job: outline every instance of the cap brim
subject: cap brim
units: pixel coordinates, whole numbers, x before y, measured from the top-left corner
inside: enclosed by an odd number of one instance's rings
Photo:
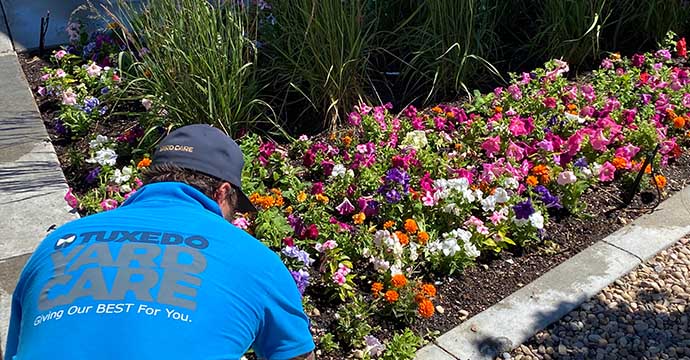
[[[237,209],[236,210],[243,213],[250,212],[254,212],[252,213],[258,212],[258,211],[248,198],[241,190],[237,189],[238,201]]]

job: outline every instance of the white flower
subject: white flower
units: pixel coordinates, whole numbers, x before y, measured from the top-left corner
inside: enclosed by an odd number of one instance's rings
[[[572,171],[564,171],[559,174],[557,178],[557,183],[562,186],[565,185],[573,183],[577,181],[577,177],[575,175]]]
[[[400,145],[401,147],[408,146],[418,150],[423,148],[428,145],[428,141],[425,132],[420,130],[413,130],[415,131],[408,132]]]
[[[99,148],[108,142],[109,142],[109,138],[106,136],[102,135],[98,134],[95,139],[90,141],[89,144],[90,148],[93,149]]]
[[[120,187],[121,192],[128,193],[132,191],[131,186],[128,184],[122,184]]]
[[[388,238],[390,238],[390,232],[386,230],[379,230],[375,232],[374,237],[374,242],[376,246],[381,247],[381,244]]]
[[[410,252],[410,257],[409,255],[410,260],[415,261],[417,260],[419,255],[418,252],[418,247],[417,243],[413,242],[410,242],[409,246]]]
[[[332,175],[333,177],[337,177],[342,176],[346,174],[347,170],[345,166],[341,164],[335,164],[332,171]]]
[[[500,204],[505,203],[509,201],[509,196],[506,190],[500,187],[497,187],[493,195],[495,198],[495,202]]]
[[[148,111],[152,108],[153,102],[151,99],[145,98],[141,100],[141,102],[142,106]]]
[[[101,74],[102,70],[103,69],[94,62],[93,61],[90,65],[86,66],[86,71],[89,76],[94,77],[98,76]]]
[[[373,257],[369,260],[371,261],[369,262],[373,264],[375,270],[379,272],[383,272],[387,271],[390,267],[390,263],[386,260]]]
[[[486,212],[494,211],[497,201],[496,197],[493,195],[491,195],[481,200],[482,209]]]
[[[544,225],[544,219],[540,211],[537,211],[530,215],[529,220],[531,222],[532,226],[538,229],[543,229]]]
[[[466,256],[473,258],[479,257],[480,256],[480,252],[476,247],[475,245],[468,241],[464,243],[464,251]]]
[[[131,178],[132,172],[132,168],[128,166],[121,169],[123,170],[117,169],[115,171],[112,180],[117,184],[122,184],[122,183],[127,181]]]
[[[441,250],[445,256],[452,256],[456,254],[461,249],[456,239],[453,238],[442,241],[440,245]]]
[[[513,177],[510,177],[503,180],[503,186],[509,189],[516,189],[519,187],[519,183],[518,180]]]
[[[97,151],[94,158],[88,159],[87,162],[92,163],[97,163],[103,166],[113,166],[116,164],[117,156],[116,152],[109,148],[105,148]]]
[[[377,357],[383,354],[385,347],[377,338],[371,335],[366,335],[364,338],[366,346],[365,351],[372,357]]]
[[[390,272],[391,276],[396,276],[394,275],[402,274],[402,266],[400,263],[396,263],[390,267]]]

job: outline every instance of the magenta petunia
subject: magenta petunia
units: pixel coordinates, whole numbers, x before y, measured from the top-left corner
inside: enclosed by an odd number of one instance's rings
[[[487,156],[490,157],[494,157],[494,154],[500,151],[501,138],[499,134],[498,136],[488,138],[482,143],[481,148],[485,151]]]
[[[599,180],[603,182],[609,182],[613,180],[614,178],[616,169],[614,165],[607,161],[601,167],[599,171]]]

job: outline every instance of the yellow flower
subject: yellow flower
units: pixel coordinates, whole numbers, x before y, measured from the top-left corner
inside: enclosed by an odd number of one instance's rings
[[[307,198],[307,194],[303,191],[301,191],[297,196],[297,201],[301,203],[302,202],[304,202]]]
[[[354,223],[360,225],[358,224],[362,224],[366,218],[365,214],[362,212],[360,212],[352,216]]]
[[[327,204],[329,202],[329,198],[325,195],[321,194],[316,194],[315,196],[316,200],[323,203],[323,204]]]

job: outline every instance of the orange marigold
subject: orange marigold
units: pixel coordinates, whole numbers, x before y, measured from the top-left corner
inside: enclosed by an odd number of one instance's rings
[[[430,297],[434,297],[436,294],[436,288],[431,284],[423,284],[422,287],[422,291],[426,296]]]
[[[344,136],[342,139],[342,140],[346,147],[349,147],[352,141],[352,138],[349,136]]]
[[[421,301],[418,305],[418,312],[421,316],[425,318],[429,318],[433,315],[435,310],[433,304],[430,300],[426,299]]]
[[[307,198],[307,194],[303,191],[301,191],[297,196],[297,201],[300,202],[304,202]]]
[[[315,195],[316,200],[323,203],[323,204],[327,204],[329,202],[329,198],[327,196],[320,193]]]
[[[443,112],[443,110],[438,106],[436,106],[431,109],[431,110],[436,113],[439,114]]]
[[[391,220],[389,220],[385,222],[383,226],[385,228],[383,229],[388,229],[392,228],[395,224],[395,222]]]
[[[531,172],[533,175],[540,176],[549,175],[549,168],[545,165],[542,164],[534,166],[531,170]]]
[[[626,169],[628,166],[628,161],[625,159],[621,157],[615,157],[612,161],[612,163],[615,168],[619,170]]]
[[[400,244],[405,245],[409,244],[409,237],[404,233],[400,231],[396,231],[395,233],[400,243]]]
[[[391,284],[395,287],[398,288],[405,286],[407,284],[407,280],[405,276],[402,274],[397,274],[393,276],[391,280]]]
[[[415,303],[419,304],[422,301],[427,299],[427,297],[422,293],[416,293],[414,299]]]
[[[358,224],[362,224],[366,218],[366,215],[362,212],[360,212],[352,216],[354,223],[360,225]]]
[[[407,219],[404,224],[404,227],[407,232],[412,234],[417,232],[419,228],[415,220],[411,219]]]
[[[675,128],[684,128],[686,124],[686,121],[684,117],[678,116],[673,119],[673,123]]]
[[[661,175],[656,175],[653,180],[653,185],[655,182],[657,186],[662,189],[667,185],[667,180],[665,176]]]
[[[375,297],[378,297],[381,290],[383,290],[383,284],[378,282],[376,282],[372,284],[371,289],[372,292]]]
[[[446,114],[445,114],[447,118],[453,119],[455,118],[455,114],[454,113],[449,111],[450,112],[446,112]]]
[[[501,113],[503,112],[503,108],[500,106],[496,106],[495,105],[494,110],[497,113]]]
[[[285,213],[290,214],[292,214],[293,210],[294,210],[292,206],[288,206],[285,210]]]
[[[147,156],[137,163],[137,168],[142,168],[150,166],[151,162],[151,158],[150,160]]]
[[[422,231],[417,234],[418,239],[421,244],[425,244],[427,243],[429,239],[429,235],[427,232],[423,231]]]
[[[550,176],[547,174],[548,175],[543,175],[539,176],[539,182],[541,182],[543,184],[548,184],[551,180]]]
[[[646,173],[644,174],[651,174],[652,169],[651,166],[652,165],[647,165],[644,172]]]
[[[527,185],[533,187],[537,185],[538,185],[539,181],[538,181],[537,177],[533,176],[529,175],[531,176],[528,176],[526,181]]]
[[[399,296],[398,292],[394,290],[388,290],[384,295],[385,300],[391,303],[392,303],[398,300]]]

